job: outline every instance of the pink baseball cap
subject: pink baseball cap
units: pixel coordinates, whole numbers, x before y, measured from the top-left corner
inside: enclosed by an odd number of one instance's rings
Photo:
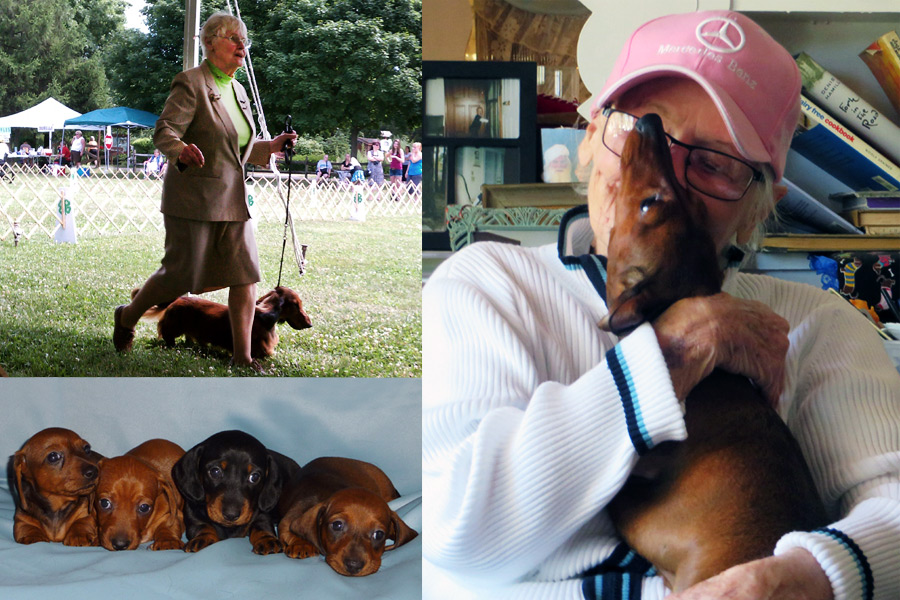
[[[733,142],[739,153],[748,160],[771,165],[776,175],[776,181],[781,179],[790,142],[799,117],[801,79],[795,62],[789,53],[755,22],[740,13],[729,11],[702,11],[665,16],[652,20],[638,28],[627,42],[591,111],[592,118],[606,105],[637,84],[662,76],[672,75],[688,77],[702,86],[713,100],[726,124]]]

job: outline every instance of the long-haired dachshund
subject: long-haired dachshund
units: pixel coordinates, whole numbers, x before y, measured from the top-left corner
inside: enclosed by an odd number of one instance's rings
[[[304,466],[286,486],[279,508],[282,518],[279,524],[279,536],[289,557],[301,559],[322,554],[330,567],[339,574],[349,576],[365,576],[376,572],[380,567],[383,552],[402,546],[419,535],[388,507],[387,502],[400,496],[387,475],[376,466],[366,462],[345,458],[326,457],[316,459]],[[387,545],[389,538],[394,543]]]
[[[212,345],[231,351],[234,347],[227,305],[194,296],[183,296],[168,304],[157,305],[146,312],[142,318],[158,320],[158,335],[170,347],[178,337],[183,336],[198,343]],[[296,330],[312,327],[310,318],[304,310],[299,293],[280,285],[257,300],[251,334],[251,357],[263,358],[273,355],[279,338],[275,324],[285,322]],[[132,296],[138,291],[134,289]]]
[[[9,460],[9,480],[16,506],[14,521],[14,539],[20,544],[31,544],[37,542],[60,542],[72,546],[97,546],[97,529],[95,517],[92,511],[92,501],[98,478],[98,463],[102,456],[92,451],[88,443],[75,432],[61,428],[49,428],[36,433]]]
[[[95,496],[100,545],[109,550],[135,550],[140,544],[152,541],[150,550],[182,549],[184,528],[182,512],[183,501],[173,482],[171,472],[174,465],[186,452],[175,443],[161,439],[152,439],[128,451],[124,456],[100,460],[100,473]]]
[[[282,544],[275,535],[276,511],[285,477],[300,467],[292,459],[268,449],[254,437],[244,432],[233,430],[215,434],[188,451],[173,467],[172,473],[175,483],[185,500],[184,517],[188,541],[184,551],[195,552],[223,539],[249,536],[255,553],[264,555],[282,551]]]
[[[642,457],[621,491],[609,505],[610,515],[627,544],[655,565],[669,587],[677,592],[735,565],[771,555],[778,539],[788,531],[813,529],[827,523],[827,516],[800,448],[783,421],[745,377],[716,370],[687,395],[685,417],[687,440],[660,444]],[[651,321],[681,297],[716,294],[721,288],[722,278],[714,244],[705,227],[706,213],[700,199],[692,198],[676,181],[667,139],[657,114],[642,116],[628,137],[621,159],[622,179],[610,241],[607,287],[609,313],[600,326],[619,335],[627,334],[645,320]]]

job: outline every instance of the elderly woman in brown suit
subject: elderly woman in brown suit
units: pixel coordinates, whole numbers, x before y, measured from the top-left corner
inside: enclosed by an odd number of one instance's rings
[[[229,287],[228,305],[234,344],[232,364],[258,366],[250,356],[250,337],[256,297],[256,284],[260,279],[257,249],[246,198],[243,165],[248,162],[265,166],[271,153],[278,151],[297,134],[282,134],[271,140],[257,140],[248,97],[242,85],[232,78],[236,70],[243,65],[249,44],[245,25],[241,20],[226,13],[216,13],[202,26],[201,37],[205,59],[198,67],[181,72],[174,78],[169,96],[155,129],[154,142],[176,168],[169,168],[164,179],[161,210],[166,231],[165,252],[160,269],[150,276],[129,304],[118,306],[115,311],[113,340],[117,351],[130,351],[134,335],[134,326],[146,310],[157,304],[170,301],[188,292],[198,293]]]

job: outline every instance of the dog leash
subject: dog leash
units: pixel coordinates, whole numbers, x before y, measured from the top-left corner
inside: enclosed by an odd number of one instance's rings
[[[283,147],[285,159],[288,164],[288,180],[286,202],[285,201],[286,214],[283,232],[283,240],[277,287],[280,286],[285,253],[288,230],[290,222],[290,198],[292,183],[292,170],[293,140],[287,140]],[[288,115],[285,121],[285,126],[284,133],[294,133],[292,126],[292,117]],[[304,268],[305,256],[303,256],[298,265],[300,275],[304,275]],[[305,255],[306,246],[304,244],[301,253]]]

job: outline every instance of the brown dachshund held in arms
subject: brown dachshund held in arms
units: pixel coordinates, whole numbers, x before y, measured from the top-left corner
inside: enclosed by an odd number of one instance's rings
[[[174,345],[176,338],[183,336],[200,344],[208,344],[232,351],[233,341],[228,309],[226,305],[194,296],[182,296],[167,305],[159,305],[148,310],[142,318],[158,319],[158,334],[168,346]],[[297,292],[280,285],[257,300],[251,335],[251,357],[263,358],[273,355],[279,340],[276,324],[286,322],[295,330],[301,330],[312,326],[310,318],[304,310],[302,302]],[[134,289],[132,296],[138,291]]]
[[[100,473],[96,491],[96,511],[98,523],[100,545],[109,550],[135,550],[140,544],[152,541],[150,550],[182,549],[184,528],[182,513],[183,500],[176,488],[171,475],[172,466],[184,455],[184,450],[176,444],[162,439],[154,439],[143,443],[122,456],[100,460]]]
[[[326,457],[312,460],[287,484],[278,509],[283,516],[279,524],[279,535],[288,557],[301,559],[322,554],[330,567],[339,574],[349,576],[365,576],[376,572],[380,567],[383,552],[394,549],[414,539],[418,534],[401,520],[386,502],[401,497],[387,476],[376,466],[365,462],[344,458]],[[393,540],[392,544],[386,545],[388,539]]]
[[[261,555],[282,552],[282,545],[275,533],[276,511],[281,494],[284,479],[299,469],[299,465],[291,459],[267,448],[254,437],[241,431],[233,430],[217,433],[188,451],[173,467],[172,475],[178,489],[184,498],[184,519],[188,541],[184,549],[188,552],[195,552],[223,539],[249,536],[254,552]]]
[[[747,378],[716,370],[689,393],[685,405],[686,441],[661,443],[641,457],[627,482],[607,508],[618,530],[627,543],[656,567],[670,588],[677,592],[739,564],[771,555],[778,539],[788,531],[816,529],[829,521],[800,448],[784,422]],[[706,230],[706,207],[677,184],[665,133],[657,114],[643,116],[629,135],[621,159],[622,179],[610,241],[607,286],[609,312],[600,327],[623,336],[645,321],[652,321],[674,302],[685,297],[719,293],[723,279],[713,242]]]
[[[103,457],[92,451],[88,443],[73,431],[61,428],[47,428],[33,435],[10,459],[10,481],[16,505],[14,521],[14,539],[20,544],[31,544],[37,542],[60,542],[72,546],[97,546],[97,528],[92,503],[98,476],[98,462]]]

